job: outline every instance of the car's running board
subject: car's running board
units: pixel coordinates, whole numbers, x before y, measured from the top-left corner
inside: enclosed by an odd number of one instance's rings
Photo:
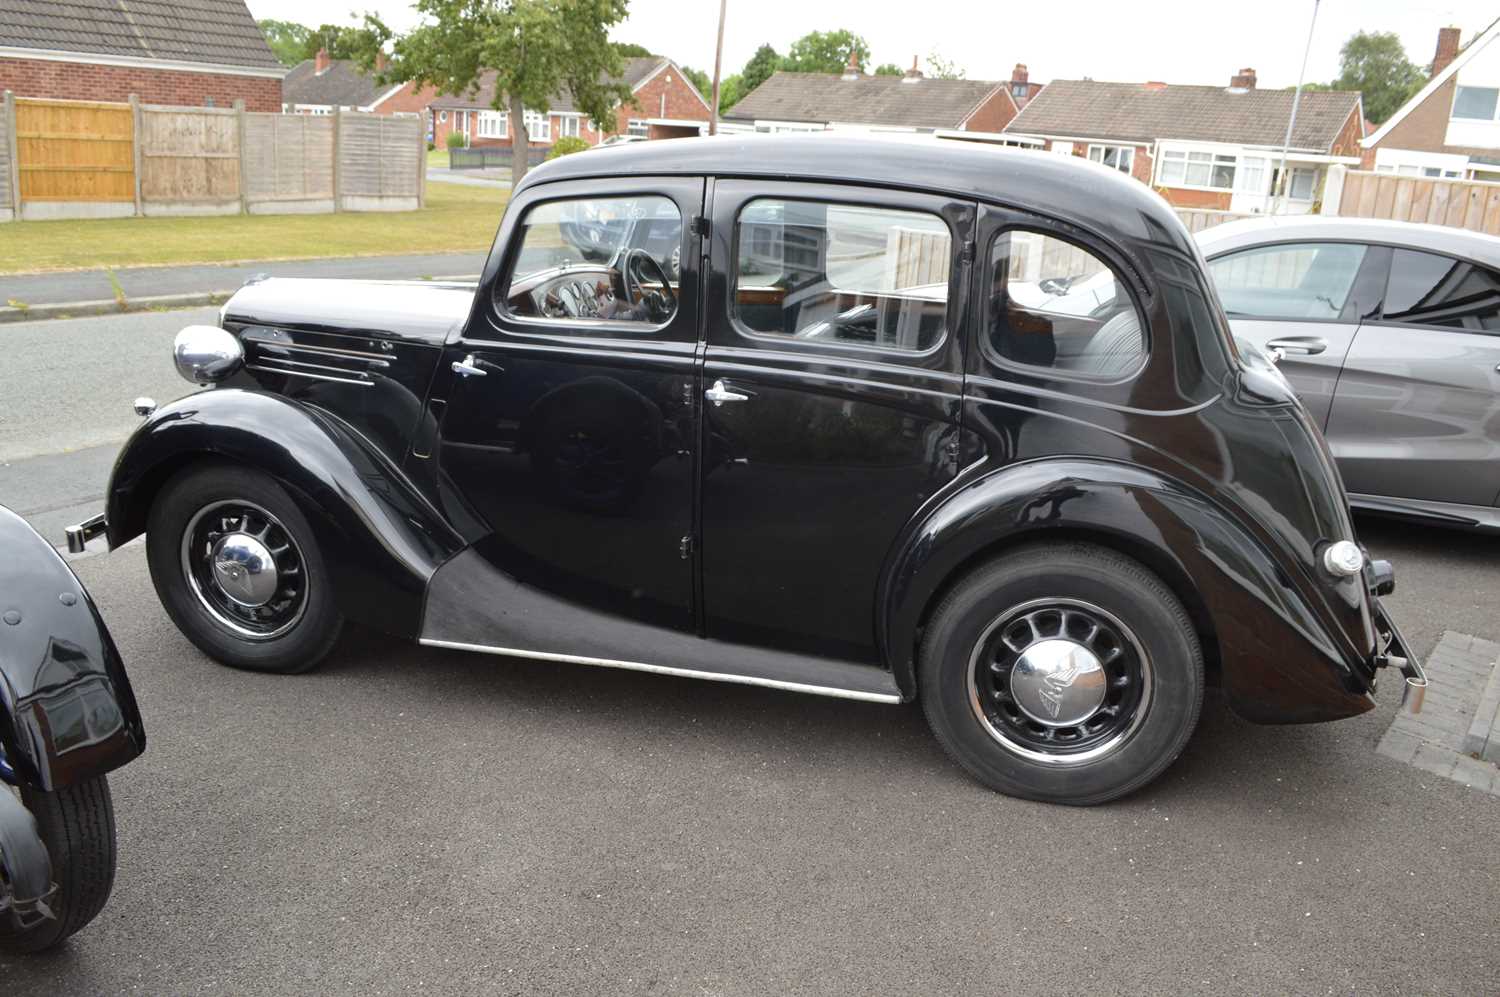
[[[471,548],[450,559],[429,580],[420,643],[424,645],[500,655],[558,661],[757,686],[877,703],[899,703],[904,700],[891,672],[874,666],[701,638],[691,634],[581,607],[507,577]]]
[[[1500,508],[1351,493],[1348,497],[1352,508],[1357,512],[1460,528],[1475,528],[1488,531],[1500,530]]]

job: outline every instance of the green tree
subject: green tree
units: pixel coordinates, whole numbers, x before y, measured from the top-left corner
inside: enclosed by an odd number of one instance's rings
[[[559,138],[555,141],[545,157],[548,161],[562,156],[588,150],[593,147],[581,137],[564,136]]]
[[[546,113],[555,94],[566,87],[576,108],[597,122],[612,121],[617,104],[632,100],[629,86],[619,81],[624,59],[608,38],[609,30],[626,17],[628,0],[415,0],[413,7],[423,20],[415,30],[394,40],[393,54],[385,70],[377,75],[382,82],[415,82],[452,95],[474,91],[485,74],[494,72],[493,109],[508,111],[512,148],[512,179],[518,184],[527,170],[528,135],[524,123],[526,110]],[[358,57],[366,70],[372,70],[376,54],[393,35],[377,14],[364,15],[369,36]]]
[[[746,92],[744,85],[744,80],[742,74],[733,74],[720,80],[720,110],[721,114],[725,112],[742,98]],[[704,95],[711,99],[710,95]]]
[[[712,79],[706,72],[695,69],[684,64],[681,68],[683,74],[706,100],[711,100]]]
[[[824,32],[813,31],[796,40],[792,45],[780,68],[792,72],[823,73],[842,73],[849,61],[852,49],[857,66],[863,71],[869,57],[869,49],[865,40],[846,29]]]
[[[644,46],[635,43],[615,42],[613,44],[617,52],[624,58],[640,58],[649,57],[654,54]]]
[[[966,71],[934,50],[927,56],[927,76],[938,79],[959,80],[966,78]]]
[[[306,29],[307,35],[299,61],[314,59],[320,49],[327,49],[331,59],[358,59],[365,50],[372,50],[375,38],[371,28],[366,26],[324,24],[315,29]]]
[[[744,66],[740,75],[740,95],[748,94],[762,83],[781,67],[782,58],[770,44],[762,44]],[[722,104],[722,80],[721,82],[721,106]]]
[[[271,49],[280,62],[287,67],[295,66],[305,58],[304,52],[312,32],[307,26],[294,22],[271,19],[257,20],[257,24]]]
[[[903,76],[905,71],[899,66],[893,63],[887,63],[876,67],[874,71],[874,75],[879,76]]]
[[[1340,75],[1332,84],[1332,90],[1357,90],[1362,94],[1364,115],[1375,124],[1384,122],[1424,85],[1426,79],[1423,71],[1408,59],[1397,34],[1389,32],[1361,32],[1348,38],[1340,51]]]

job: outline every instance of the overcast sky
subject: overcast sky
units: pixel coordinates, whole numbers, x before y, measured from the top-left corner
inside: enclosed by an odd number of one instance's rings
[[[1005,79],[1017,61],[1028,64],[1032,81],[1088,77],[1098,80],[1218,84],[1243,65],[1256,69],[1261,86],[1290,86],[1296,82],[1314,0],[1252,0],[1246,4],[1208,0],[1051,0],[1042,4],[991,0],[875,0],[728,0],[724,75],[737,71],[760,44],[768,42],[784,53],[790,42],[809,31],[849,28],[869,41],[874,62],[904,65],[935,50],[964,69],[970,79]],[[1465,41],[1500,15],[1496,0],[1322,0],[1308,68],[1309,80],[1330,81],[1337,73],[1338,51],[1346,37],[1362,29],[1398,32],[1412,61],[1424,67],[1432,58],[1438,27],[1450,24],[1463,28]],[[640,44],[711,74],[718,12],[717,0],[631,0],[631,16],[615,32],[616,39]],[[417,23],[409,4],[398,0],[247,0],[254,17],[295,20],[307,24],[354,22],[352,12],[377,11],[398,32]]]

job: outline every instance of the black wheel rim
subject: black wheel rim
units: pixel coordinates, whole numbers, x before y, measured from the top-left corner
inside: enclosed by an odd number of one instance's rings
[[[269,640],[288,632],[301,618],[308,602],[306,563],[294,537],[276,517],[261,506],[241,499],[211,503],[192,516],[182,536],[181,567],[187,584],[201,606],[215,622],[238,637],[251,640]]]
[[[1027,759],[1061,765],[1090,762],[1119,749],[1143,721],[1152,699],[1152,664],[1134,633],[1113,614],[1082,600],[1048,599],[1027,602],[1006,612],[985,629],[972,654],[968,676],[971,705],[986,731],[1007,749]],[[1060,668],[1039,678],[1032,659],[1068,654],[1084,668]]]

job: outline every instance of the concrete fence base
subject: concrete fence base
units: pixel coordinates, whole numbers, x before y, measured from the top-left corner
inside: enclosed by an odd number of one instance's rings
[[[211,202],[177,202],[160,203],[144,202],[143,207],[143,214],[148,217],[221,216],[241,213],[241,204],[239,199]]]
[[[303,214],[332,213],[335,209],[333,198],[316,198],[314,199],[296,199],[252,201],[247,204],[247,212],[252,215]]]
[[[55,220],[121,218],[133,217],[136,213],[135,205],[130,202],[111,202],[23,201],[21,208],[21,221],[44,221]]]

